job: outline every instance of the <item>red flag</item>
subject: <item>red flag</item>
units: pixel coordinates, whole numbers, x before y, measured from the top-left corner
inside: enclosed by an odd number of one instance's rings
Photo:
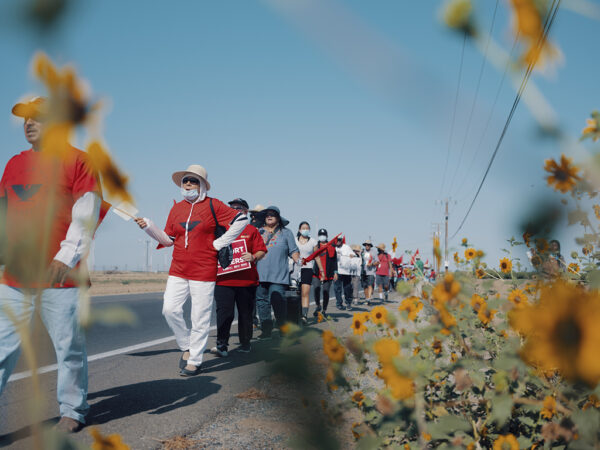
[[[303,260],[303,264],[310,262],[334,244],[337,240],[337,238],[343,233],[340,233],[336,236],[325,245],[323,246],[308,257]]]

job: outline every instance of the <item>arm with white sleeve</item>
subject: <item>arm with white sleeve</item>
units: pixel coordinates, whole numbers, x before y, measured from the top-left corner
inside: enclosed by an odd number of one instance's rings
[[[85,193],[74,203],[71,213],[71,221],[64,240],[61,241],[60,248],[54,259],[66,265],[72,269],[89,250],[98,221],[100,211],[101,199],[98,193],[90,191]]]
[[[141,228],[146,232],[146,234],[155,240],[160,244],[165,247],[171,247],[174,243],[174,238],[170,237],[165,231],[159,228],[154,224],[152,220],[147,218],[143,218],[143,220],[146,224],[146,227]]]
[[[231,222],[229,227],[227,231],[222,236],[217,239],[213,241],[213,247],[218,251],[226,247],[236,240],[237,238],[248,224],[248,217],[240,212]]]

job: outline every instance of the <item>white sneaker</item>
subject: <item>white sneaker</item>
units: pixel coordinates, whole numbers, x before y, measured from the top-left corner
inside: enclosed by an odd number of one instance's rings
[[[227,350],[219,349],[218,347],[214,347],[211,349],[211,353],[221,357],[227,357],[228,355],[228,354]]]

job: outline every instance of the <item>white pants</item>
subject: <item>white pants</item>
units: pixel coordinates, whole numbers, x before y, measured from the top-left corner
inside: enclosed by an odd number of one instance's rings
[[[188,364],[198,366],[202,363],[203,353],[208,339],[212,309],[214,297],[215,282],[194,281],[169,275],[164,295],[164,300],[162,313],[174,334],[177,344],[182,351],[190,350]],[[188,327],[183,317],[183,306],[189,297],[191,297],[191,331]]]

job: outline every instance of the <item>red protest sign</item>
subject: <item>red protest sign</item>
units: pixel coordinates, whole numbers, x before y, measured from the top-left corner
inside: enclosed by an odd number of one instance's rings
[[[241,257],[242,254],[247,252],[246,241],[242,239],[234,241],[232,244],[233,254],[232,263],[225,269],[222,268],[218,262],[218,267],[217,276],[248,269],[251,267],[251,263],[243,260]]]

